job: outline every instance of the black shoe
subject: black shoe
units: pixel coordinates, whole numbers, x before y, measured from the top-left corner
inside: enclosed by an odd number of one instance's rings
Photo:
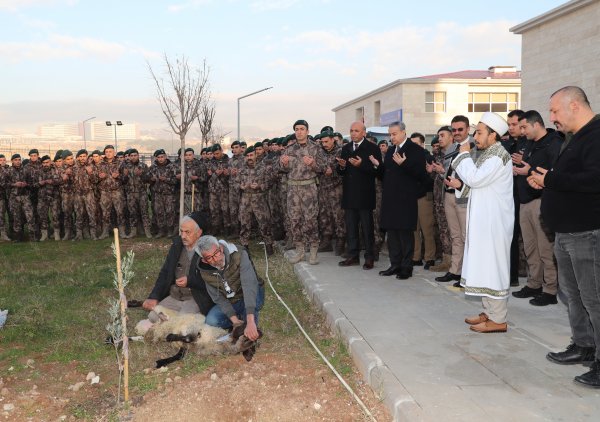
[[[443,276],[437,277],[434,279],[439,282],[459,281],[460,281],[461,276],[448,272]]]
[[[546,306],[552,304],[557,304],[557,299],[556,295],[554,295],[547,293],[544,292],[529,301],[530,304],[536,306]]]
[[[423,261],[421,260],[413,260],[412,263],[413,266],[423,266]]]
[[[429,270],[431,268],[429,267],[435,266],[435,261],[433,260],[428,260],[430,261],[426,261],[424,267],[425,270]]]
[[[518,298],[522,298],[535,297],[541,294],[542,294],[542,288],[534,289],[527,287],[529,286],[524,286],[521,290],[513,292],[512,291],[512,296]]]
[[[514,279],[511,279],[510,282],[510,286],[519,286],[519,282],[518,278]]]
[[[576,382],[584,385],[588,387],[596,388],[600,388],[600,360],[595,360],[591,367],[590,371],[581,375],[575,377],[574,380]]]
[[[591,362],[595,360],[595,347],[582,347],[572,343],[562,352],[551,352],[546,355],[547,359],[554,363],[565,365],[580,364],[580,363]]]
[[[338,262],[338,265],[342,267],[344,267],[360,265],[360,261],[358,256],[354,256],[356,257],[351,257],[346,259],[346,260]]]
[[[391,266],[387,269],[382,271],[379,271],[379,275],[382,276],[391,276],[399,273],[400,269],[397,267]]]
[[[464,287],[462,286],[460,281],[456,281],[453,285],[453,287],[464,289]]]
[[[411,278],[413,274],[412,275],[412,271],[401,271],[396,275],[396,279],[405,280]]]

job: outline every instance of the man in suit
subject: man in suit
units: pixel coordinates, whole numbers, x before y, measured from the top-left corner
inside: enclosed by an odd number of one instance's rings
[[[401,122],[393,122],[388,129],[392,143],[387,153],[384,161],[381,226],[387,233],[389,255],[391,266],[378,274],[386,277],[396,274],[397,279],[409,279],[412,275],[414,244],[414,232],[417,226],[418,212],[418,197],[422,189],[421,184],[425,182],[428,177],[425,168],[425,156],[421,147],[407,139],[405,123]]]
[[[373,211],[376,205],[375,178],[380,173],[382,160],[380,150],[378,146],[366,140],[366,126],[361,122],[353,122],[350,131],[351,142],[342,147],[341,157],[337,159],[337,170],[343,177],[342,207],[345,211],[345,219],[349,257],[338,264],[344,267],[360,264],[359,255],[359,223],[362,228],[365,245],[365,262],[362,269],[369,270],[374,267],[374,244]]]

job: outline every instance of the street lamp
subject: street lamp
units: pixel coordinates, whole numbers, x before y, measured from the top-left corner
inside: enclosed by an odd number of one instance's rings
[[[274,88],[272,87],[268,87],[262,89],[240,97],[237,100],[237,138],[239,141],[240,137],[240,100],[259,93]]]
[[[122,121],[118,121],[114,122],[114,123],[110,121],[106,121],[106,126],[113,126],[114,128],[114,134],[115,146],[115,150],[118,151],[117,132],[117,126],[121,126],[123,125]]]
[[[96,118],[95,116],[84,120],[82,123],[83,129],[83,135],[84,145],[84,149],[87,149],[86,144],[86,136],[85,127],[85,123]]]

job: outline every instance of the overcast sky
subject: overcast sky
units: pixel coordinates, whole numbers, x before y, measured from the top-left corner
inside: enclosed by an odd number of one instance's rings
[[[199,65],[205,58],[211,69],[211,85],[217,105],[216,122],[227,131],[236,129],[237,97],[270,86],[275,88],[241,101],[242,134],[270,137],[291,132],[292,121],[303,117],[315,128],[334,123],[333,107],[396,79],[470,69],[485,69],[493,65],[520,65],[520,36],[508,32],[509,28],[562,4],[564,0],[443,1],[243,0],[138,1],[48,0],[0,0],[0,133],[34,132],[39,124],[50,122],[78,122],[95,115],[99,120],[119,120],[139,123],[142,130],[167,128],[146,63],[150,62],[157,72],[162,71],[161,56],[187,55],[191,63]]]

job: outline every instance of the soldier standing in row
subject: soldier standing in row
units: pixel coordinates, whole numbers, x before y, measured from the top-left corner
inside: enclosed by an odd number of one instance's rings
[[[184,155],[184,167],[185,171],[184,190],[184,215],[188,215],[193,211],[197,210],[196,204],[197,200],[197,196],[199,193],[196,189],[197,184],[201,179],[202,176],[200,167],[194,161],[194,150],[191,148],[186,148]],[[181,168],[179,164],[177,164],[175,170],[177,179],[181,184]],[[192,203],[192,195],[194,197]],[[194,206],[191,205],[194,201]]]
[[[244,156],[242,152],[241,146],[239,141],[235,141],[231,144],[232,156],[229,162],[229,211],[231,219],[231,225],[232,233],[240,233],[240,221],[241,217],[239,213],[241,196],[240,181],[240,172],[244,165]]]
[[[98,175],[99,181],[98,185],[100,192],[100,205],[102,210],[103,230],[99,239],[104,239],[109,236],[109,232],[111,217],[111,212],[114,207],[116,217],[116,222],[119,229],[119,236],[122,238],[126,237],[124,216],[125,202],[122,186],[123,178],[120,161],[115,156],[115,148],[111,145],[107,145],[104,149],[104,159],[100,162]]]
[[[84,225],[86,214],[89,226],[90,234],[92,240],[97,240],[97,222],[96,217],[97,213],[96,209],[97,205],[93,189],[98,180],[98,173],[94,172],[94,168],[88,164],[88,154],[86,150],[82,149],[77,152],[76,156],[77,162],[73,168],[74,205],[76,217],[76,237],[72,240],[83,240],[83,235]]]
[[[34,216],[34,224],[37,230],[39,227],[40,217],[37,212],[38,198],[38,188],[36,184],[42,167],[40,158],[39,154],[39,150],[34,148],[29,151],[29,161],[26,166],[29,173],[30,173],[31,179],[34,183],[34,185],[30,187],[30,197],[32,205]]]
[[[59,187],[61,180],[58,169],[52,166],[52,162],[49,156],[46,155],[41,158],[42,168],[38,175],[38,179],[37,183],[38,189],[38,203],[37,208],[40,221],[41,236],[39,241],[44,241],[48,239],[48,216],[51,215],[54,237],[56,241],[60,241],[60,194]]]
[[[167,236],[172,228],[175,211],[175,186],[177,182],[174,169],[167,157],[166,153],[163,148],[154,152],[155,162],[151,167],[149,171],[149,179],[151,184],[153,212],[157,223],[158,232],[155,238],[159,238],[163,236]]]
[[[34,240],[35,236],[34,217],[29,188],[34,185],[30,172],[23,167],[20,154],[14,154],[11,158],[12,165],[9,170],[6,179],[6,184],[9,190],[9,196],[8,200],[11,213],[13,217],[13,229],[16,241],[23,241],[23,229],[22,213],[24,214],[30,238]]]
[[[215,233],[220,233],[229,234],[231,225],[229,211],[229,194],[228,177],[225,171],[228,167],[228,156],[224,154],[220,145],[216,143],[212,148],[213,159],[209,161],[207,173],[209,178],[208,183],[209,192],[210,212],[212,220],[212,228]]]
[[[144,232],[147,238],[152,238],[151,227],[148,206],[148,200],[147,183],[149,176],[149,170],[147,165],[139,161],[139,154],[137,149],[129,149],[129,158],[123,166],[123,173],[125,177],[124,189],[126,193],[127,202],[127,206],[129,213],[129,220],[130,232],[127,238],[132,238],[136,236],[140,221],[143,226]]]
[[[73,155],[69,150],[63,150],[61,156],[62,162],[58,168],[61,179],[60,189],[61,197],[61,205],[63,217],[63,222],[64,234],[62,240],[65,241],[70,239],[72,235],[73,225],[74,202],[73,171],[74,160]]]
[[[8,236],[7,230],[8,224],[8,220],[5,220],[7,209],[7,203],[6,196],[7,192],[6,183],[6,178],[8,171],[9,167],[6,163],[6,157],[2,154],[0,154],[0,240],[7,241],[11,240]]]

